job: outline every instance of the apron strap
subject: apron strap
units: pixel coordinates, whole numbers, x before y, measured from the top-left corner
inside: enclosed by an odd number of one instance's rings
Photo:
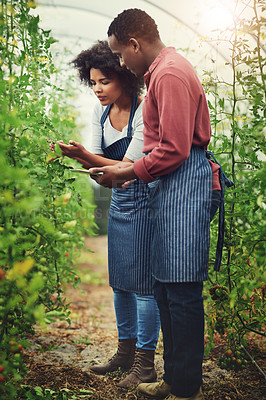
[[[131,137],[132,136],[131,131],[132,133],[132,123],[136,110],[138,107],[138,96],[134,96],[136,97],[133,97],[131,105],[130,114],[128,125],[127,133],[127,137]],[[104,124],[109,114],[112,104],[109,104],[105,109],[101,117],[100,123],[101,123],[102,132],[101,147],[103,150],[104,146]]]
[[[227,187],[231,187],[234,186],[234,182],[228,178],[224,172],[222,171],[222,167],[220,163],[217,160],[212,152],[208,150],[206,150],[206,155],[208,160],[209,159],[211,160],[220,166],[221,179],[225,182],[224,183]]]
[[[131,137],[132,136],[131,131],[132,133],[132,123],[135,113],[136,110],[138,106],[138,96],[135,96],[132,100],[130,114],[128,125],[127,133],[127,137]]]
[[[218,236],[216,252],[216,256],[214,268],[215,271],[219,271],[221,263],[224,239],[224,229],[225,215],[224,198],[225,190],[225,186],[230,187],[234,186],[234,182],[228,178],[224,172],[223,173],[222,167],[215,157],[213,153],[210,151],[206,150],[206,157],[220,166],[219,174],[221,189],[221,199],[219,209],[219,217],[218,232]]]
[[[100,121],[102,130],[101,147],[103,150],[104,146],[103,148],[104,138],[104,124],[109,114],[112,104],[111,104],[107,106],[104,111],[101,117],[101,120]]]

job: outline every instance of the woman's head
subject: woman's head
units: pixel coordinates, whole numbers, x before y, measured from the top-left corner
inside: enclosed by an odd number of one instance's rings
[[[89,49],[81,52],[72,62],[75,68],[77,68],[81,82],[92,86],[91,81],[91,69],[98,69],[108,78],[112,78],[114,75],[117,76],[126,94],[132,97],[138,95],[143,87],[143,79],[138,77],[137,77],[124,67],[121,67],[119,57],[115,54],[113,54],[108,45],[108,41],[99,41]]]

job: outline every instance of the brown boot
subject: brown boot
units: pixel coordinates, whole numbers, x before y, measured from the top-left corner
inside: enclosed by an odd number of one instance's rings
[[[157,375],[154,366],[154,355],[155,351],[153,350],[137,349],[135,354],[135,358],[134,363],[128,375],[125,379],[118,383],[119,387],[127,388],[133,385],[137,385],[144,382],[153,382],[157,380]]]
[[[167,395],[169,395],[171,391],[171,386],[168,384],[163,380],[159,381],[161,382],[149,383],[144,383],[140,384],[137,388],[137,393],[140,394],[144,394],[149,397],[151,397],[155,399],[165,399]]]
[[[187,398],[175,396],[176,395],[170,394],[164,399],[166,400],[204,400],[204,396],[203,395],[201,387],[192,397]]]
[[[130,370],[134,362],[136,346],[137,339],[119,339],[117,352],[114,355],[106,364],[102,365],[94,365],[90,367],[90,370],[97,374],[104,375],[109,372],[116,371],[119,367],[124,370]]]

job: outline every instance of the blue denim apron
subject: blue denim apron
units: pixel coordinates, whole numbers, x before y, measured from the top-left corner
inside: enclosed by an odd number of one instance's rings
[[[162,282],[193,282],[206,280],[208,276],[208,267],[210,236],[210,214],[212,191],[212,171],[206,156],[205,151],[198,147],[192,146],[188,159],[173,172],[163,176],[148,184],[152,191],[149,199],[150,215],[153,222],[153,277]]]
[[[153,280],[151,272],[151,261],[152,257],[151,250],[151,221],[148,216],[149,211],[147,207],[147,203],[149,195],[149,187],[143,182],[137,179],[125,189],[113,188],[110,207],[108,225],[108,254],[109,282],[110,286],[114,288],[145,295],[149,295],[153,293],[152,288]],[[132,102],[129,121],[128,125],[127,136],[115,142],[106,148],[104,145],[104,123],[110,111],[111,106],[107,106],[101,118],[102,134],[102,149],[105,157],[118,160],[122,160],[132,138],[131,134],[132,130],[132,121],[136,110],[138,106],[138,98],[136,97]]]

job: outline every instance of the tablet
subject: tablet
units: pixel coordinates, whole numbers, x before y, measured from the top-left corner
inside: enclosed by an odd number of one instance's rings
[[[69,169],[69,171],[74,172],[84,173],[89,174],[95,176],[102,176],[103,174],[103,172],[94,173],[90,173],[89,170],[83,169]]]

